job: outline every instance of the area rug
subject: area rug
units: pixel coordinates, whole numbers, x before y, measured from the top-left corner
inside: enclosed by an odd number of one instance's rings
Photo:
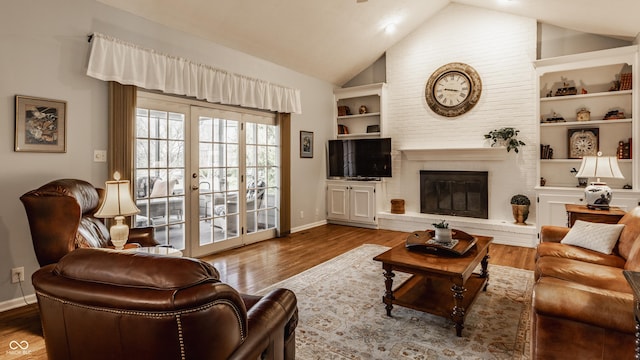
[[[294,290],[298,299],[299,323],[296,332],[296,359],[306,360],[321,359],[505,359],[529,359],[529,322],[533,272],[504,266],[489,265],[490,282],[487,291],[480,293],[466,316],[462,337],[457,337],[452,320],[397,306],[393,306],[392,317],[387,317],[382,298],[384,291],[384,282],[382,265],[371,259],[389,248],[383,246],[366,244],[297,275],[262,290],[261,295],[278,286]],[[393,285],[400,283],[409,275],[397,272]]]

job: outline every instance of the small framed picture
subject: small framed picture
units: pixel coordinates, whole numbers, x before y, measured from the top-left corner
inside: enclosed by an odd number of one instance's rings
[[[305,131],[300,131],[300,158],[313,158],[313,132]]]
[[[66,101],[39,98],[17,95],[15,106],[15,135],[14,150],[17,152],[45,152],[66,153]]]

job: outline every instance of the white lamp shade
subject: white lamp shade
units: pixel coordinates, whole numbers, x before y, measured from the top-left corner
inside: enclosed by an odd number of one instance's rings
[[[124,216],[133,215],[139,213],[140,211],[136,206],[130,194],[130,184],[128,180],[118,180],[114,181],[106,181],[105,198],[101,206],[95,215],[96,217],[107,218],[112,218],[118,216]]]
[[[617,159],[616,157],[602,156],[584,156],[579,170],[576,175],[576,177],[587,178],[608,178],[625,179],[618,165]]]

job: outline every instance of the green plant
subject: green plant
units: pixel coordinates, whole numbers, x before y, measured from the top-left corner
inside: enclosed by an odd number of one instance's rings
[[[435,228],[446,229],[450,226],[449,225],[445,220],[442,220],[438,223],[434,223],[432,224]]]
[[[499,142],[504,142],[508,152],[512,149],[517,153],[519,152],[519,146],[527,145],[522,141],[517,139],[517,136],[520,131],[512,127],[504,127],[506,128],[495,129],[484,135],[485,139],[491,139],[491,145],[493,146]]]
[[[530,200],[527,196],[520,194],[516,194],[518,195],[515,195],[511,198],[510,203],[513,205],[530,205]]]

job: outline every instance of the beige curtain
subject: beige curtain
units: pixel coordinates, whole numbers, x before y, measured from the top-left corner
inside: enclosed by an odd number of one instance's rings
[[[108,148],[109,170],[109,179],[116,170],[121,174],[121,178],[130,180],[134,179],[133,173],[134,155],[135,117],[137,93],[137,87],[130,85],[125,85],[115,82],[109,82],[109,141]]]
[[[281,180],[280,203],[280,231],[278,235],[280,237],[288,236],[291,232],[291,153],[291,113],[278,113],[277,118],[280,129],[281,149],[280,150],[281,157],[280,161],[281,167]]]

